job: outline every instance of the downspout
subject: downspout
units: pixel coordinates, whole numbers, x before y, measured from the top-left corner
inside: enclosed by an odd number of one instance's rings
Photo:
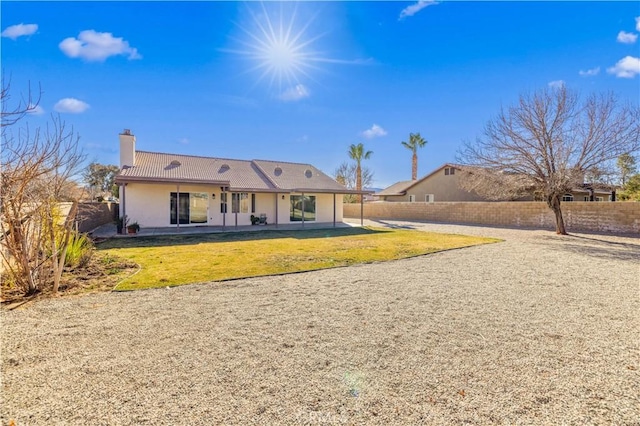
[[[277,193],[275,193],[275,217],[276,215],[275,221],[275,225],[277,229],[278,227],[278,198],[279,194]]]
[[[123,183],[122,188],[122,228],[121,232],[122,234],[126,234],[126,188],[127,183]]]

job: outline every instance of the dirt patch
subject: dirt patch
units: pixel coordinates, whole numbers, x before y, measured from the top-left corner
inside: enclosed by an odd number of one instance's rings
[[[138,269],[138,265],[130,260],[107,254],[96,252],[91,259],[86,267],[74,269],[65,269],[57,296],[67,296],[97,292],[110,291],[124,278],[132,274]],[[21,290],[12,286],[4,279],[2,285],[2,294],[0,300],[2,306],[9,309],[20,306],[27,302],[53,297],[54,296],[49,288],[30,296],[24,296]]]

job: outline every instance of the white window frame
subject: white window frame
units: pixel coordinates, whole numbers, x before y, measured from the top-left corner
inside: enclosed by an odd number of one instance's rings
[[[574,198],[572,194],[564,194],[562,197],[561,201],[564,202],[573,202],[574,200]]]
[[[433,203],[435,201],[434,196],[434,194],[425,194],[425,202],[429,203]]]
[[[409,202],[415,202],[416,196],[412,194],[410,194],[409,197]]]

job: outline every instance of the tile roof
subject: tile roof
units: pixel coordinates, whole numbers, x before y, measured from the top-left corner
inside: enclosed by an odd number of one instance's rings
[[[293,163],[262,160],[254,160],[253,163],[257,165],[262,173],[279,189],[294,190],[339,191],[348,191],[342,185],[310,164]]]
[[[257,160],[252,161],[174,154],[136,151],[135,166],[122,169],[116,178],[116,182],[128,182],[132,181],[145,182],[208,183],[224,186],[229,186],[230,190],[250,190],[258,192],[296,191],[307,190],[317,192],[324,192],[347,193],[352,192],[321,171],[310,164]]]
[[[376,196],[381,196],[404,195],[407,189],[419,181],[413,180],[407,181],[401,181],[394,184],[390,186],[375,194]]]

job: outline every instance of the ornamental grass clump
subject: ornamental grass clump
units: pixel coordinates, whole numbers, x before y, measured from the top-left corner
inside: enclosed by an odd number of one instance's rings
[[[87,266],[94,252],[94,246],[92,240],[85,234],[73,232],[71,236],[65,259],[65,266],[72,269],[83,268]]]

